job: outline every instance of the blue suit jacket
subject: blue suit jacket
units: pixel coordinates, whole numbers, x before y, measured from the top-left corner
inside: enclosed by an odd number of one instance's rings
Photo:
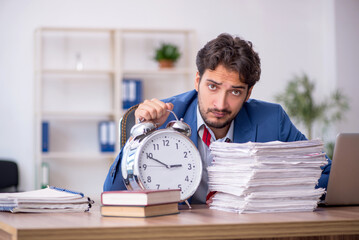
[[[234,120],[234,132],[233,141],[236,143],[244,143],[249,141],[256,142],[280,141],[287,142],[293,141],[306,140],[306,137],[293,125],[288,116],[280,105],[251,99],[244,103],[242,108]],[[165,102],[171,102],[174,106],[173,110],[179,118],[183,118],[186,123],[190,126],[192,130],[197,130],[197,92],[194,90],[163,100]],[[123,182],[120,166],[120,161],[122,157],[122,148],[110,169],[104,184],[104,191],[124,190],[126,188]],[[323,171],[318,183],[317,187],[327,187],[331,164],[331,160],[328,158],[328,164],[322,168]],[[197,134],[193,133],[191,139],[197,147]],[[171,113],[165,124],[161,128],[165,127],[169,121],[176,119]]]

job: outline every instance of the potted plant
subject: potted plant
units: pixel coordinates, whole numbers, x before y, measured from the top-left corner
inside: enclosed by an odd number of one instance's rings
[[[288,83],[284,92],[275,96],[277,101],[283,103],[288,115],[300,123],[304,124],[307,134],[308,139],[312,139],[313,126],[315,122],[321,123],[324,129],[331,123],[342,120],[343,116],[343,112],[347,111],[349,107],[347,98],[338,90],[330,94],[328,99],[323,98],[322,102],[315,102],[314,97],[315,84],[309,80],[309,78],[305,73],[301,76],[294,76]],[[330,142],[326,144],[328,157],[332,153],[334,144]]]
[[[180,53],[177,46],[173,44],[167,43],[163,43],[155,50],[155,54],[154,58],[159,64],[160,68],[170,68],[174,66],[174,64],[179,58],[181,54]]]

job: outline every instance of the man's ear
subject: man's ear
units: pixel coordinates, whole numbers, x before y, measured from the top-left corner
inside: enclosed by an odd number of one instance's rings
[[[248,101],[248,100],[250,97],[254,86],[253,86],[249,88],[247,94],[246,100],[244,101]]]
[[[198,92],[200,80],[200,76],[198,71],[196,72],[195,83],[194,81],[196,91]]]

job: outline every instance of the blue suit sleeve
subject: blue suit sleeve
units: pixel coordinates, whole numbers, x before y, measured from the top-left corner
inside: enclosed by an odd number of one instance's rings
[[[103,187],[103,191],[109,191],[126,190],[125,184],[124,184],[121,171],[120,165],[122,157],[122,149],[111,166],[104,183]]]
[[[294,125],[289,118],[289,117],[285,111],[280,107],[279,112],[280,110],[280,137],[281,141],[287,142],[296,141],[307,140],[306,136],[299,131]]]
[[[284,141],[294,141],[307,140],[307,139],[294,125],[291,121],[288,116],[282,108],[280,109],[281,113],[281,127],[280,138]],[[321,167],[322,171],[322,173],[320,177],[316,186],[316,188],[323,188],[327,189],[328,182],[331,166],[332,161],[330,160],[328,156],[325,156],[328,162],[325,166]]]
[[[327,165],[323,166],[322,168],[322,172],[321,176],[318,181],[318,185],[317,183],[316,188],[323,188],[327,189],[329,177],[331,168],[332,160],[330,159],[326,156],[328,162]]]

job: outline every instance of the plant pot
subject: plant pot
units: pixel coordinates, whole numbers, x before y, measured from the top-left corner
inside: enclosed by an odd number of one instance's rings
[[[171,60],[160,60],[159,63],[159,67],[162,68],[173,68],[174,66],[174,62]]]

